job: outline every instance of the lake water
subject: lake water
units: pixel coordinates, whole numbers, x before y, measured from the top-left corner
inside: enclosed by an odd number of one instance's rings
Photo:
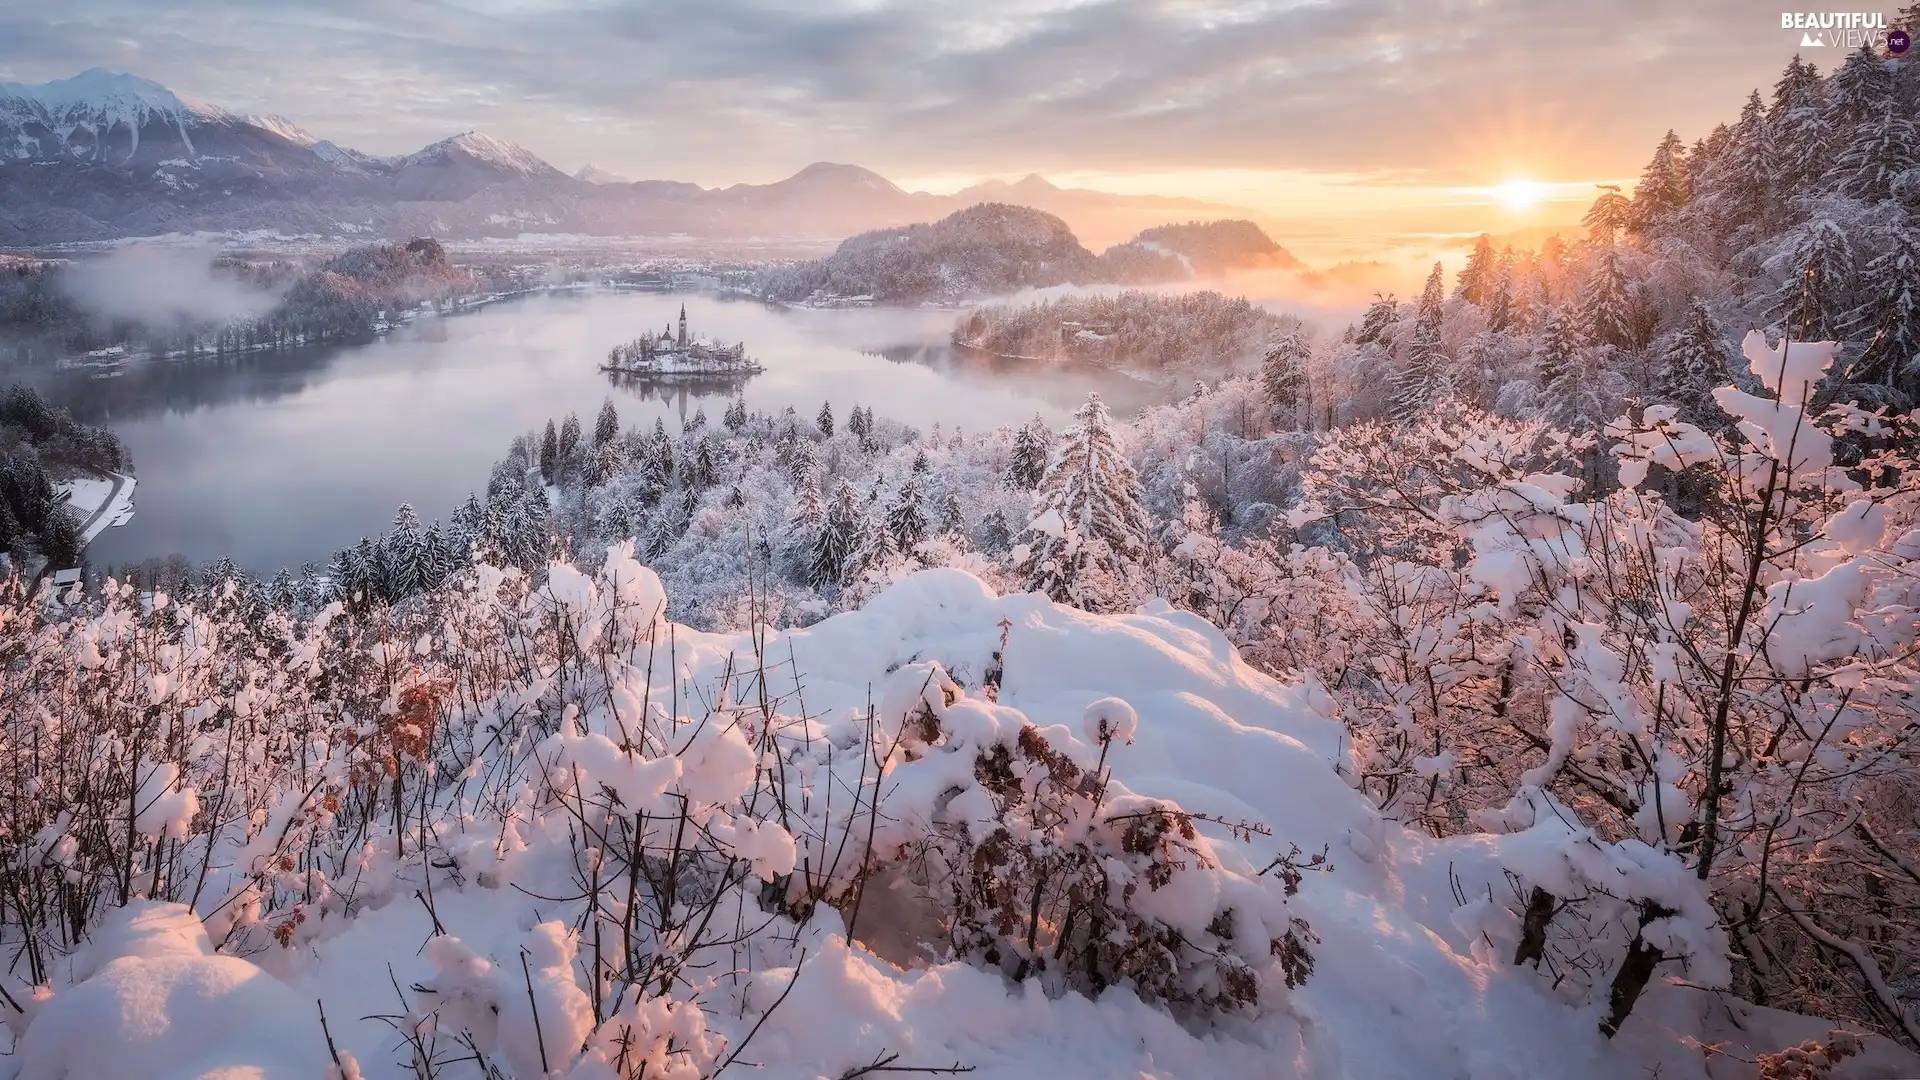
[[[615,384],[597,368],[611,346],[670,323],[684,302],[692,330],[744,343],[766,369],[741,390],[750,410],[775,413],[791,405],[809,420],[827,399],[842,422],[856,403],[926,431],[934,422],[976,431],[1041,415],[1059,425],[1091,389],[1122,414],[1168,399],[1168,391],[1108,371],[1053,367],[963,353],[946,344],[954,312],[873,309],[789,310],[701,295],[598,292],[536,296],[459,315],[421,320],[369,343],[256,353],[229,360],[150,362],[108,379],[46,369],[0,372],[0,381],[23,377],[82,420],[112,426],[130,450],[139,480],[132,523],[105,531],[86,552],[90,566],[123,567],[177,553],[198,564],[225,556],[258,573],[315,561],[389,526],[399,503],[411,502],[426,520],[445,516],[485,479],[513,437],[574,411],[589,430],[602,401],[612,396],[625,426],[649,426],[663,416],[672,431],[699,407],[717,424],[733,390]]]

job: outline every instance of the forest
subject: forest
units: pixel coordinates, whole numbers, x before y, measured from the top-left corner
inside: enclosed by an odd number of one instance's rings
[[[25,556],[42,554],[58,568],[76,564],[79,553],[79,522],[57,500],[53,482],[80,476],[98,476],[125,471],[130,464],[117,436],[110,429],[78,423],[65,410],[52,406],[30,387],[15,383],[0,392],[0,554],[9,557],[9,573],[25,565]]]
[[[1173,294],[1130,291],[1117,294],[1077,294],[1020,305],[1002,304],[976,308],[958,322],[953,333],[954,344],[1002,356],[1090,362],[1157,374],[1213,372],[1216,376],[1260,360],[1269,342],[1298,327],[1298,320],[1276,315],[1241,298],[1230,298],[1213,291]]]
[[[1868,1035],[1920,1052],[1920,734],[1910,693],[1920,652],[1920,134],[1920,70],[1861,49],[1826,76],[1799,59],[1711,133],[1660,139],[1633,191],[1600,189],[1578,236],[1519,251],[1482,239],[1453,274],[1437,263],[1415,298],[1379,297],[1351,326],[1323,335],[1217,296],[1085,300],[981,313],[981,340],[1058,339],[1061,316],[1106,311],[1144,342],[1259,336],[1256,367],[1124,421],[1091,396],[1068,423],[980,429],[962,415],[919,431],[847,401],[769,416],[736,401],[679,429],[624,427],[614,403],[513,438],[485,483],[447,523],[423,524],[412,508],[327,566],[262,584],[227,566],[182,582],[101,582],[0,628],[0,694],[84,720],[39,744],[22,708],[8,722],[9,767],[43,793],[6,812],[18,855],[0,869],[1,923],[40,975],[112,901],[153,896],[214,908],[208,931],[253,953],[315,940],[370,905],[349,881],[440,918],[434,888],[567,881],[503,979],[454,935],[431,939],[432,978],[393,994],[411,1061],[504,1060],[524,1076],[550,1072],[540,1016],[564,1017],[567,1059],[638,1077],[641,1057],[711,1076],[781,1002],[698,971],[805,966],[802,929],[825,917],[907,962],[949,961],[1038,986],[1031,1008],[1121,985],[1193,1025],[1278,1013],[1323,985],[1418,1004],[1472,988],[1405,992],[1406,971],[1372,972],[1374,902],[1376,861],[1431,875],[1390,936],[1447,943],[1447,972],[1471,963],[1531,988],[1540,1030],[1613,1041],[1684,991],[1823,1018],[1833,1032],[1755,1064],[1771,1077],[1826,1075]],[[1069,233],[994,209],[848,242],[831,260],[772,272],[768,295],[929,293],[1042,283],[989,251],[956,278],[928,279],[925,251],[969,250],[959,227],[1006,230],[1064,281],[1089,261]],[[1220,782],[1149,797],[1112,778],[1113,760],[1205,744]],[[1602,1076],[1573,1040],[1522,1073]],[[1081,694],[1107,678],[1163,712]],[[1235,754],[1261,755],[1287,782],[1235,772]]]

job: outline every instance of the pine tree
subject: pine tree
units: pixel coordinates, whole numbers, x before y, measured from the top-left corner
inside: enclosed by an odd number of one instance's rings
[[[383,591],[390,601],[398,601],[417,594],[428,587],[427,580],[431,559],[425,552],[419,517],[412,505],[403,503],[398,510],[394,526],[381,545],[383,577]]]
[[[737,433],[745,429],[748,421],[748,417],[743,398],[737,398],[729,404],[723,418],[723,424],[730,431]]]
[[[788,475],[793,484],[797,487],[814,482],[819,472],[819,463],[817,453],[810,440],[797,440],[792,445],[786,461]]]
[[[1769,222],[1775,217],[1774,196],[1775,191],[1773,129],[1767,120],[1765,108],[1756,88],[1750,95],[1732,132],[1725,173],[1725,183],[1718,194],[1713,223],[1720,230],[1729,234],[1743,224]]]
[[[538,465],[543,479],[548,484],[554,483],[557,475],[559,459],[559,442],[557,428],[553,421],[549,418],[540,445]]]
[[[1502,249],[1497,261],[1493,283],[1485,305],[1489,328],[1496,332],[1504,332],[1514,328],[1516,324],[1515,295],[1515,261],[1511,246]]]
[[[581,441],[582,433],[582,425],[576,413],[569,412],[564,419],[558,434],[557,446],[558,460],[564,463],[572,461]]]
[[[1051,450],[1052,434],[1042,418],[1036,415],[1030,422],[1016,429],[1006,479],[1008,486],[1021,490],[1031,490],[1038,486],[1046,471]]]
[[[656,424],[646,443],[643,465],[643,478],[648,485],[657,492],[663,491],[671,485],[675,464],[672,442],[661,419],[656,418]]]
[[[1772,309],[1775,323],[1797,340],[1811,341],[1834,340],[1841,337],[1852,309],[1853,254],[1845,232],[1830,218],[1817,218],[1799,230],[1797,240],[1787,257],[1785,265],[1797,271],[1776,292]]]
[[[593,441],[596,448],[606,446],[618,437],[620,430],[618,414],[612,400],[609,398],[604,401],[596,420]]]
[[[1627,283],[1616,248],[1609,246],[1599,251],[1588,276],[1582,298],[1582,316],[1587,340],[1595,344],[1606,344],[1621,348],[1630,348],[1635,336]]]
[[[1616,185],[1598,184],[1602,192],[1584,216],[1582,222],[1594,243],[1611,246],[1618,235],[1630,225],[1633,219],[1632,204]]]
[[[1718,427],[1724,420],[1724,415],[1710,397],[1712,390],[1729,382],[1731,377],[1729,355],[1704,301],[1697,297],[1691,301],[1685,320],[1661,357],[1657,375],[1657,388],[1663,400],[1679,407],[1681,420],[1701,426]]]
[[[857,544],[861,542],[862,510],[859,496],[851,484],[843,479],[837,485],[820,524],[814,533],[806,571],[807,583],[816,590],[840,585],[853,560]]]
[[[1635,232],[1643,234],[1656,229],[1687,201],[1689,193],[1683,162],[1684,145],[1673,131],[1669,130],[1657,147],[1634,192],[1629,214],[1630,225]]]
[[[1394,375],[1393,410],[1396,417],[1403,420],[1416,415],[1445,394],[1446,375],[1441,336],[1443,321],[1442,297],[1443,273],[1441,263],[1436,263],[1429,276],[1415,314],[1415,319],[1405,363]]]
[[[1140,502],[1142,490],[1138,475],[1115,441],[1109,412],[1097,394],[1092,394],[1075,415],[1076,423],[1065,433],[1037,493],[1035,523],[1027,529],[1028,555],[1019,568],[1030,590],[1043,592],[1053,599],[1096,611],[1128,607],[1153,551],[1150,519]],[[1043,527],[1049,521],[1060,528]]]
[[[920,471],[910,473],[887,508],[885,530],[890,532],[900,552],[910,553],[927,535],[927,522],[923,506],[924,495]]]
[[[872,433],[872,417],[870,411],[856,404],[850,414],[847,423],[848,430],[860,440],[866,440]]]
[[[1376,295],[1375,300],[1370,303],[1353,335],[1353,342],[1357,345],[1377,344],[1384,347],[1391,345],[1391,336],[1399,318],[1398,305],[1394,295]]]
[[[1810,189],[1827,168],[1829,133],[1824,124],[1825,110],[1822,98],[1823,82],[1814,66],[1795,55],[1777,83],[1768,121],[1777,156],[1774,162],[1777,190],[1798,192]]]
[[[1920,142],[1914,121],[1896,111],[1896,107],[1890,100],[1878,114],[1856,126],[1851,140],[1835,161],[1827,179],[1841,193],[1866,202],[1875,202],[1891,198],[1893,182],[1897,177],[1920,164]]]
[[[1920,230],[1905,227],[1889,229],[1888,248],[1863,268],[1861,290],[1867,301],[1851,314],[1852,336],[1867,338],[1868,347],[1856,366],[1856,381],[1874,381],[1891,387],[1920,371]]]
[[[942,492],[936,503],[936,507],[939,517],[939,527],[942,534],[951,537],[958,537],[965,532],[965,520],[963,507],[958,495],[951,487]]]
[[[1478,239],[1475,246],[1458,278],[1455,294],[1468,302],[1484,307],[1492,293],[1497,267],[1497,262],[1490,236],[1483,233]]]
[[[826,437],[831,437],[835,429],[833,413],[830,402],[824,402],[816,417],[815,423],[821,434]]]
[[[1299,412],[1303,407],[1310,419],[1312,411],[1311,388],[1309,380],[1311,348],[1301,330],[1297,327],[1280,335],[1267,348],[1262,362],[1261,375],[1262,390],[1274,415],[1293,426],[1297,426]]]
[[[1864,45],[1848,57],[1832,75],[1826,108],[1826,121],[1831,128],[1845,136],[1861,125],[1877,120],[1894,103],[1895,79],[1886,59],[1874,51],[1871,45]]]
[[[697,406],[694,414],[683,422],[682,429],[682,435],[688,435],[702,430],[708,425],[708,419],[705,414],[703,406]]]
[[[1581,344],[1565,311],[1554,307],[1547,313],[1533,355],[1537,386],[1544,392],[1551,393],[1574,368],[1577,353]]]

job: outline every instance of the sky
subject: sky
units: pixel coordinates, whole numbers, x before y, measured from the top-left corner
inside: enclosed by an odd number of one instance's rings
[[[1366,232],[1376,237],[1518,231],[1576,219],[1601,181],[1631,181],[1668,127],[1690,141],[1734,116],[1750,87],[1768,88],[1796,50],[1829,69],[1843,49],[1801,49],[1801,32],[1781,29],[1778,8],[1740,0],[663,0],[637,4],[603,0],[0,0],[0,81],[44,82],[96,66],[139,74],[233,111],[279,113],[322,137],[372,153],[401,153],[468,128],[523,144],[569,172],[589,163],[630,178],[689,180],[706,185],[774,181],[817,159],[864,164],[915,190],[952,191],[978,179],[1040,173],[1059,183],[1125,192],[1189,195],[1246,207],[1303,235]]]

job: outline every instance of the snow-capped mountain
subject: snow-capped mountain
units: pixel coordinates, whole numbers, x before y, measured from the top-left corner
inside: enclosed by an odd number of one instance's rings
[[[342,236],[514,236],[524,233],[836,240],[868,230],[931,221],[980,202],[1018,203],[1060,215],[1084,238],[1102,243],[1116,214],[1134,213],[1120,237],[1177,218],[1247,216],[1228,207],[1060,189],[1035,176],[1015,184],[995,183],[949,196],[910,192],[860,165],[820,162],[777,182],[716,188],[659,180],[633,182],[591,167],[569,177],[528,149],[478,131],[463,132],[403,156],[382,158],[341,146],[275,114],[244,114],[193,101],[140,76],[95,69],[40,85],[0,84],[0,246],[20,246],[188,231],[260,230]]]
[[[632,183],[631,178],[590,164],[583,167],[574,174],[574,179],[584,182],[596,184],[627,184]]]

